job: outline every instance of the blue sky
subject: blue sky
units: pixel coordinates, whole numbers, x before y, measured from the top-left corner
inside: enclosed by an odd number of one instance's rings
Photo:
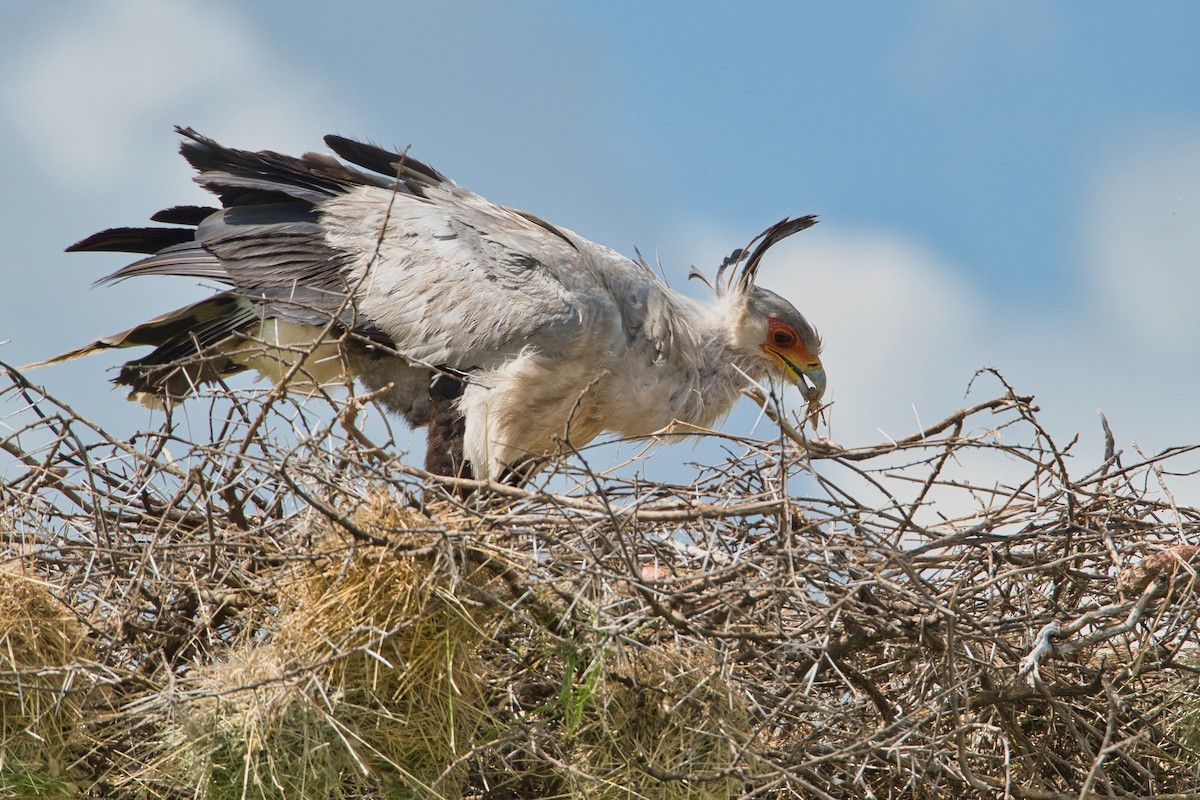
[[[525,208],[624,252],[657,256],[670,280],[682,286],[690,264],[711,268],[724,254],[782,216],[817,212],[823,223],[777,249],[761,279],[794,301],[825,334],[834,438],[853,444],[899,435],[955,409],[975,369],[996,366],[1022,392],[1036,394],[1052,431],[1064,440],[1081,431],[1085,455],[1100,450],[1096,409],[1106,410],[1122,447],[1136,441],[1149,450],[1200,440],[1193,398],[1200,394],[1200,268],[1200,4],[1047,2],[727,3],[376,2],[313,4],[109,0],[87,4],[6,4],[0,12],[0,141],[7,156],[2,208],[5,245],[0,312],[0,359],[19,365],[126,327],[206,293],[188,280],[132,282],[91,291],[89,283],[123,263],[120,256],[62,254],[62,247],[102,227],[139,223],[160,207],[203,199],[176,153],[172,124],[188,124],[230,145],[297,152],[321,147],[320,135],[333,131],[404,148],[491,199]],[[145,424],[147,416],[104,382],[116,356],[41,370],[34,376],[80,409],[117,426]],[[743,410],[728,425],[745,431],[754,417]]]

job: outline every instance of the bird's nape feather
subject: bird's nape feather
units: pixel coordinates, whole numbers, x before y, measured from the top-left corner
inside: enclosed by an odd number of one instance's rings
[[[815,215],[807,215],[802,217],[784,219],[755,236],[746,247],[736,249],[724,259],[717,272],[716,284],[720,285],[722,277],[730,268],[736,269],[737,265],[745,259],[745,265],[736,277],[731,273],[726,286],[730,286],[736,281],[740,290],[744,292],[754,284],[759,266],[763,257],[770,248],[787,237],[813,226],[819,221]],[[747,258],[747,252],[754,248]]]

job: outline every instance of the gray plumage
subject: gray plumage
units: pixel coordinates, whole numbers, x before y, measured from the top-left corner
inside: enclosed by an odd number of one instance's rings
[[[153,345],[153,353],[125,365],[117,379],[139,397],[183,398],[198,384],[249,368],[280,378],[321,330],[332,329],[332,340],[308,357],[302,372],[310,384],[352,373],[415,426],[429,423],[429,383],[438,371],[449,371],[465,381],[456,405],[464,420],[462,451],[480,478],[526,471],[566,440],[580,446],[606,429],[639,437],[681,422],[708,428],[728,412],[748,381],[778,376],[799,384],[813,403],[825,388],[818,335],[791,303],[753,283],[761,256],[775,242],[816,222],[814,217],[783,221],[760,235],[752,252],[735,251],[711,284],[716,301],[708,306],[670,289],[649,267],[522,211],[490,203],[413,158],[338,137],[325,138],[332,150],[362,171],[321,153],[296,157],[226,148],[188,129],[181,129],[183,154],[199,173],[195,180],[220,198],[221,208],[178,206],[153,218],[176,227],[122,228],[100,232],[69,249],[139,252],[147,256],[101,280],[107,283],[141,275],[181,275],[223,283],[228,291],[50,360],[57,361],[112,347]]]

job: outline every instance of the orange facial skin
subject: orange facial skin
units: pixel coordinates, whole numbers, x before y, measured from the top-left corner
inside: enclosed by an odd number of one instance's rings
[[[785,377],[800,388],[808,404],[806,417],[815,431],[821,406],[820,400],[826,388],[826,377],[822,363],[817,354],[811,352],[793,325],[774,317],[768,317],[767,341],[761,345],[762,349],[774,359]]]
[[[781,369],[795,381],[799,381],[801,373],[811,373],[822,370],[822,364],[817,354],[811,353],[796,330],[791,324],[774,317],[768,317],[767,341],[762,345],[762,349],[776,359]]]

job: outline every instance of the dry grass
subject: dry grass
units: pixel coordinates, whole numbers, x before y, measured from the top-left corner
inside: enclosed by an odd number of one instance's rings
[[[69,748],[73,727],[83,714],[73,685],[90,669],[91,649],[86,630],[57,597],[52,588],[41,581],[35,564],[15,560],[0,566],[0,789],[34,796],[71,797],[76,788],[68,778]]]
[[[460,796],[466,765],[458,760],[476,736],[483,711],[480,647],[485,610],[465,607],[425,559],[402,559],[374,548],[351,548],[331,537],[317,542],[312,552],[319,558],[278,577],[272,604],[279,608],[272,621],[262,623],[248,640],[193,668],[178,683],[188,702],[179,703],[169,725],[168,758],[154,767],[157,784],[195,786],[198,795],[213,797],[355,797],[377,789],[388,793],[405,789],[422,796]],[[360,525],[379,534],[431,523],[375,499],[353,516]]]
[[[212,427],[187,438],[172,424],[119,441],[8,369],[0,397],[8,413],[0,513],[0,796],[191,798],[775,798],[1082,798],[1191,797],[1200,786],[1196,573],[1200,511],[1174,500],[1170,487],[1193,482],[1194,447],[1134,459],[1111,449],[1101,464],[1082,467],[1039,426],[1032,402],[1009,391],[898,441],[850,450],[822,441],[803,442],[787,424],[777,442],[730,440],[727,461],[701,469],[693,485],[674,486],[590,473],[583,453],[565,457],[547,483],[525,489],[495,486],[466,500],[430,487],[429,478],[395,460],[385,425],[370,404],[223,392],[189,410]]]

